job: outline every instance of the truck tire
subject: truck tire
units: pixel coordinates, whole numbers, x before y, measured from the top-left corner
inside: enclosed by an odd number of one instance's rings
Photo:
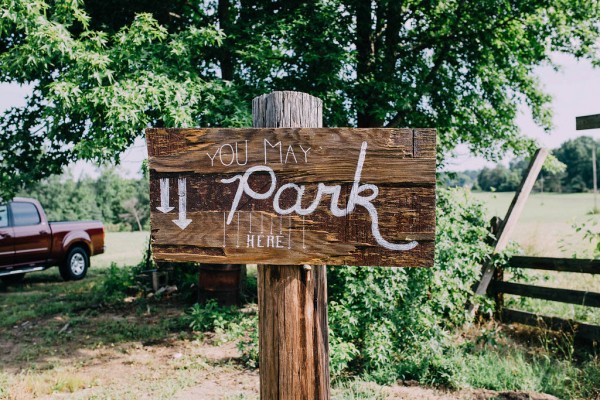
[[[64,261],[59,267],[61,277],[66,281],[75,280],[80,280],[84,278],[89,267],[90,261],[88,254],[84,248],[78,246],[71,248]]]
[[[0,278],[5,285],[15,285],[20,284],[23,280],[25,275],[26,274],[22,273],[20,274],[16,274],[4,276]]]

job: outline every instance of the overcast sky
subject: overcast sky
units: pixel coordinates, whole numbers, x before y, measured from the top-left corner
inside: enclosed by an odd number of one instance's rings
[[[544,133],[542,129],[535,125],[526,109],[522,110],[517,122],[522,132],[526,135],[537,139],[541,145],[551,148],[557,147],[563,142],[583,134],[600,138],[600,130],[575,131],[575,117],[593,114],[600,114],[600,69],[593,69],[590,62],[584,61],[577,61],[573,57],[564,55],[557,55],[554,60],[562,66],[560,72],[548,67],[539,68],[537,72],[547,92],[553,96],[554,128],[550,134]],[[122,164],[120,168],[124,176],[136,176],[139,172],[142,160],[148,157],[143,139],[138,139],[135,144],[122,155]],[[28,86],[20,86],[13,84],[0,84],[0,111],[12,106],[23,106],[24,98],[31,90]],[[446,169],[453,170],[479,169],[486,165],[494,165],[480,158],[473,157],[465,147],[459,147],[456,152],[458,156],[449,160]],[[80,162],[71,167],[76,178],[82,174],[94,174],[95,168],[91,165]],[[507,156],[504,162],[510,161]]]
[[[541,146],[555,148],[565,141],[583,135],[588,135],[600,139],[600,130],[575,131],[575,117],[600,113],[600,68],[594,69],[589,61],[578,61],[567,55],[556,55],[554,60],[563,67],[558,72],[549,67],[538,68],[537,72],[546,92],[552,95],[553,122],[554,128],[550,133],[546,133],[534,123],[527,109],[522,109],[517,121],[518,126],[523,134],[537,139]],[[458,170],[477,169],[494,165],[482,159],[471,156],[466,148],[457,148],[459,156],[449,161],[446,170]],[[509,162],[508,157],[502,162]]]

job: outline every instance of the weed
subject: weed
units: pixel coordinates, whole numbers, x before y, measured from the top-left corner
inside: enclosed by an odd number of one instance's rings
[[[332,391],[332,399],[337,400],[381,400],[389,398],[381,386],[371,383],[362,382],[358,380],[352,381],[341,381],[335,385]]]
[[[189,310],[189,317],[190,321],[189,325],[194,331],[201,332],[220,330],[223,330],[237,315],[237,311],[231,307],[220,307],[216,300],[212,299],[203,304],[194,304]]]

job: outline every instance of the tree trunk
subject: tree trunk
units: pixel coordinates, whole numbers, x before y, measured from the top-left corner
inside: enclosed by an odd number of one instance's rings
[[[217,9],[220,28],[222,29],[226,36],[223,45],[219,49],[219,59],[222,79],[229,81],[232,81],[234,77],[234,60],[231,51],[232,45],[229,38],[231,34],[232,25],[231,8],[229,0],[219,0]]]
[[[375,81],[374,60],[375,45],[374,40],[371,1],[355,0],[354,5],[357,25],[355,42],[357,54],[357,79],[358,85],[357,89],[358,103],[363,104],[357,108],[357,123],[358,127],[374,127],[381,126],[383,122],[375,113],[377,100],[377,94],[372,90],[371,83]]]

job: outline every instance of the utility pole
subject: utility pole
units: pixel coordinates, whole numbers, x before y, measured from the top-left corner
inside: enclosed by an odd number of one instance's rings
[[[600,129],[600,114],[576,117],[576,130]],[[597,205],[597,188],[596,153],[596,141],[594,140],[592,148],[593,178],[594,205],[593,213],[599,212]]]

